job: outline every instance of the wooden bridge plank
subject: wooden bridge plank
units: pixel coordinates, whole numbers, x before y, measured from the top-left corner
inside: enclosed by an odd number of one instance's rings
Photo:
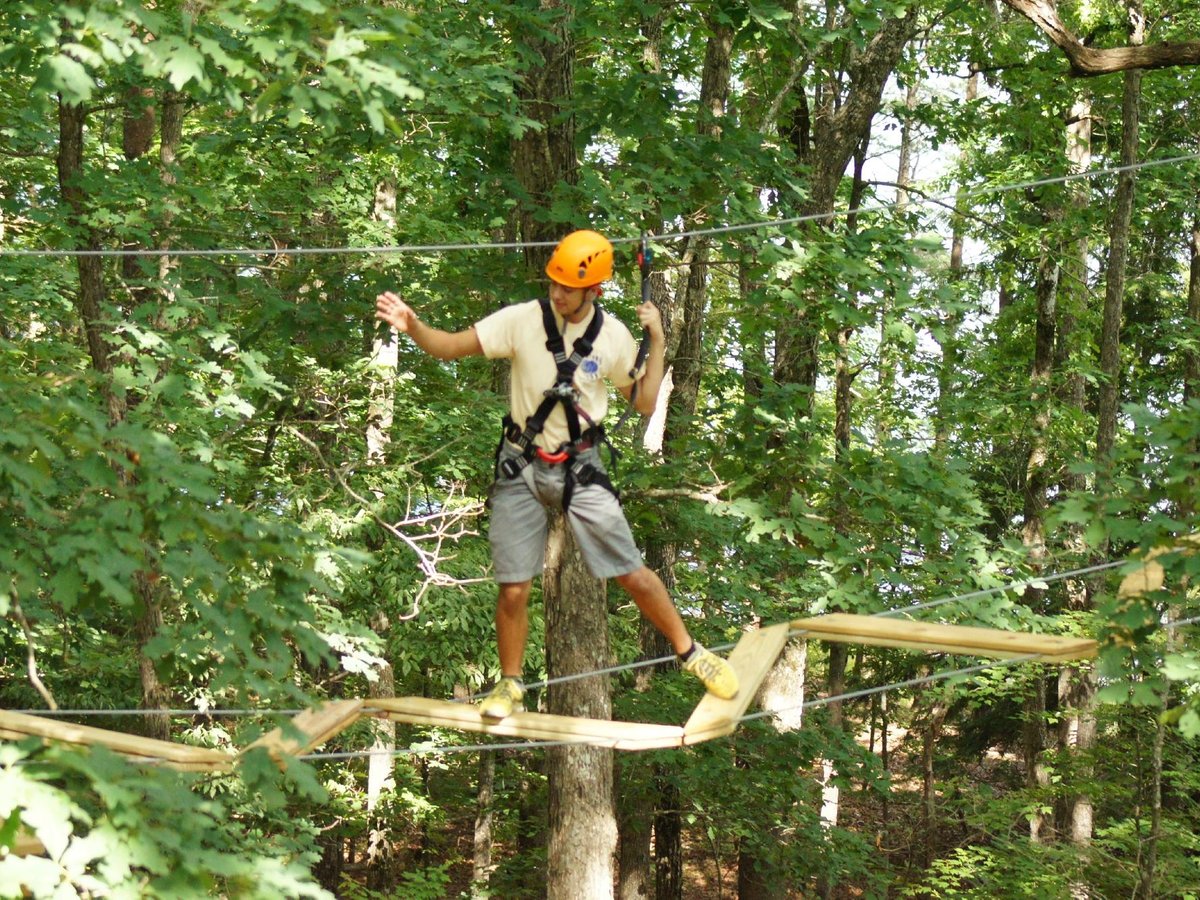
[[[29,736],[35,736],[54,741],[77,745],[99,745],[134,758],[160,761],[173,768],[190,771],[219,771],[229,769],[233,758],[225,752],[139,736],[33,715],[0,710],[0,737],[16,740]]]
[[[371,699],[369,708],[394,721],[412,724],[421,724],[531,740],[564,741],[623,750],[638,750],[680,746],[684,731],[677,726],[586,718],[529,712],[516,712],[502,720],[494,721],[483,718],[474,704],[418,697]]]
[[[1057,662],[1095,657],[1098,642],[1089,639],[914,621],[900,618],[834,613],[812,618],[793,620],[791,627],[805,631],[803,637],[842,642],[894,647],[934,652],[945,652],[1001,658],[1013,658],[1033,654],[1041,661]]]
[[[279,727],[264,735],[241,751],[242,755],[255,748],[266,748],[274,759],[279,760],[284,755],[297,755],[305,753],[318,746],[348,727],[360,717],[364,702],[361,698],[325,702],[313,709],[305,710],[294,717],[289,724],[290,728]],[[300,733],[299,738],[290,732],[292,728]]]
[[[739,693],[731,700],[723,700],[711,694],[705,694],[684,726],[685,743],[690,745],[732,733],[736,729],[738,721],[755,697],[762,682],[775,662],[787,641],[790,623],[786,622],[744,633],[727,660],[739,676]]]

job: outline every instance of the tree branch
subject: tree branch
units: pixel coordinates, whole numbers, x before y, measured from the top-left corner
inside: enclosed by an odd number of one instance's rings
[[[27,645],[27,668],[30,681],[51,710],[55,710],[59,708],[52,694],[42,681],[38,671],[35,647],[35,641],[31,626],[25,616],[19,603],[14,596],[9,615],[18,622],[22,629]]]
[[[1088,47],[1062,22],[1053,0],[1002,0],[1006,5],[1028,19],[1052,41],[1066,56],[1070,65],[1070,75],[1077,77],[1092,77],[1135,69],[1150,69],[1189,65],[1200,65],[1200,41],[1162,42],[1155,44],[1099,49]]]

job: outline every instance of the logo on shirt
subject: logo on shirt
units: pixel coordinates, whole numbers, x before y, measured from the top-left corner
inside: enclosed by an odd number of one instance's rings
[[[582,381],[590,382],[598,380],[601,376],[601,360],[598,356],[594,355],[583,360],[578,367],[578,375]]]

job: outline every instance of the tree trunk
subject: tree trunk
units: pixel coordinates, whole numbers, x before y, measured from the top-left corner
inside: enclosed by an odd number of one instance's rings
[[[770,722],[776,731],[782,733],[802,728],[808,643],[804,640],[789,642],[764,680],[757,697],[757,704],[762,710],[775,713]],[[781,900],[795,895],[794,887],[785,882],[775,868],[766,864],[759,854],[748,851],[744,837],[738,853],[737,900]],[[771,842],[781,845],[786,844],[787,836],[783,829],[771,828]]]
[[[1187,320],[1193,335],[1200,335],[1200,216],[1193,222],[1190,238],[1190,257]],[[1193,342],[1184,352],[1183,373],[1183,395],[1185,403],[1190,403],[1200,398],[1200,351]],[[1192,489],[1184,493],[1189,499],[1181,504],[1181,520],[1188,521],[1196,514],[1196,498],[1200,493],[1200,477],[1194,474],[1188,479]],[[1200,438],[1194,437],[1186,444],[1191,454],[1195,455],[1200,444]]]
[[[394,788],[394,757],[396,729],[395,722],[387,719],[372,719],[370,725],[372,733],[372,755],[368,757],[367,802],[368,829],[367,836],[367,884],[371,890],[384,890],[392,884],[393,848],[389,821],[376,811],[383,792]],[[394,673],[391,665],[385,663],[377,670],[377,679],[368,682],[368,695],[370,699],[395,697]]]
[[[575,183],[578,177],[573,106],[575,52],[572,5],[561,0],[541,0],[540,9],[548,15],[545,34],[515,34],[533,62],[519,81],[517,91],[525,115],[539,123],[539,128],[529,128],[513,146],[513,169],[526,195],[518,212],[524,242],[554,241],[562,230],[542,217],[553,201],[555,186]],[[616,833],[611,750],[587,747],[550,748],[546,758],[549,791],[547,893],[551,900],[613,896]],[[553,514],[542,582],[546,616],[546,657],[549,678],[601,668],[608,664],[607,607],[603,583],[589,577],[563,515]],[[611,708],[608,677],[596,677],[554,686],[548,695],[551,713],[609,719]],[[544,247],[526,247],[526,263],[532,278],[541,281],[541,268],[550,251]]]
[[[1082,354],[1081,339],[1076,335],[1078,321],[1085,313],[1089,298],[1088,269],[1089,240],[1083,222],[1089,204],[1090,188],[1086,181],[1082,180],[1070,186],[1068,194],[1068,216],[1080,223],[1077,239],[1066,242],[1059,289],[1058,318],[1056,333],[1055,370],[1062,375],[1060,395],[1063,401],[1082,411],[1085,402],[1086,380],[1082,372],[1067,364]],[[1091,166],[1091,146],[1092,114],[1090,97],[1084,95],[1077,97],[1070,111],[1066,128],[1066,154],[1069,174],[1076,175],[1087,172]]]
[[[862,51],[856,54],[836,85],[818,84],[813,105],[804,93],[804,84],[797,82],[796,108],[788,135],[800,165],[808,167],[809,200],[799,208],[800,215],[823,215],[834,211],[837,188],[850,160],[863,141],[881,101],[883,88],[917,27],[918,17],[915,8],[902,18],[887,19]],[[780,323],[776,338],[775,378],[778,382],[799,386],[808,398],[809,412],[816,385],[821,324],[812,312],[821,308],[815,293],[811,303],[800,303],[791,318]],[[849,86],[842,97],[839,92],[845,84]]]
[[[897,352],[892,346],[891,333],[894,299],[890,290],[882,300],[879,319],[878,340],[879,373],[875,409],[875,446],[882,449],[892,436],[898,363]],[[920,93],[921,81],[919,75],[912,77],[908,84],[902,116],[897,168],[896,215],[902,218],[908,208],[910,187],[913,179],[914,137],[913,119]]]
[[[1025,720],[1023,730],[1023,741],[1027,788],[1038,795],[1050,785],[1050,774],[1043,756],[1046,744],[1046,684],[1040,673],[1033,675],[1033,691],[1025,705]],[[1053,817],[1036,812],[1030,817],[1029,826],[1030,841],[1035,844],[1049,843],[1053,838]]]
[[[562,0],[540,0],[539,8],[549,15],[545,34],[530,35],[524,32],[514,35],[535,62],[517,82],[517,94],[524,115],[538,123],[539,127],[526,129],[513,146],[513,171],[527,195],[519,209],[520,230],[525,242],[551,240],[561,236],[555,226],[547,224],[540,216],[552,204],[554,188],[560,184],[574,185],[579,177],[575,143],[576,131],[573,110],[575,47],[573,31],[573,5]],[[549,251],[539,247],[530,247],[525,249],[528,268],[539,273]]]
[[[840,790],[834,779],[836,773],[833,760],[822,760],[820,821],[822,828],[827,830],[837,826],[840,815]],[[842,643],[831,643],[828,647],[828,664],[827,689],[829,697],[845,693],[848,646]],[[830,724],[832,728],[842,730],[845,726],[844,708],[841,700],[828,704]],[[836,873],[823,875],[819,880],[818,893],[824,898],[832,897],[837,885]]]
[[[368,771],[366,804],[368,815],[367,850],[367,883],[372,890],[382,890],[391,885],[393,857],[393,840],[389,821],[375,812],[383,792],[394,787],[396,723],[387,720],[372,720],[372,754],[368,759]],[[368,326],[373,365],[368,386],[368,405],[365,440],[367,466],[378,467],[385,463],[394,413],[395,380],[398,367],[398,343],[389,332]],[[371,218],[390,227],[394,227],[395,187],[389,181],[376,184]],[[391,698],[395,696],[395,680],[393,667],[385,662],[378,670],[376,679],[367,683],[370,698]],[[381,611],[371,617],[370,627],[381,637],[389,630],[388,617]],[[383,500],[382,491],[373,491],[376,500]]]
[[[941,349],[941,358],[937,372],[937,398],[935,406],[935,447],[939,452],[944,451],[950,438],[950,405],[958,375],[959,359],[959,339],[958,334],[962,318],[961,311],[953,308],[942,315],[940,326],[941,333],[936,338]],[[965,186],[959,186],[955,203],[955,214],[952,219],[952,229],[949,267],[951,280],[957,284],[963,284],[965,276],[963,256],[965,241],[965,228],[964,215],[970,207]],[[965,90],[965,103],[972,103],[978,97],[979,67],[972,62]]]
[[[493,839],[492,835],[495,767],[495,752],[485,751],[480,754],[477,772],[477,808],[473,838],[473,865],[471,889],[472,900],[486,900],[490,896],[489,883],[492,866],[492,855]]]
[[[682,253],[680,289],[676,298],[670,296],[663,277],[651,281],[651,297],[662,313],[667,338],[671,388],[667,397],[662,449],[664,459],[672,458],[677,439],[690,433],[699,395],[703,366],[703,330],[707,301],[709,238],[702,236],[688,240]],[[620,888],[622,898],[647,896],[650,831],[641,823],[653,820],[655,896],[661,900],[678,900],[682,895],[682,824],[679,793],[673,781],[656,768],[652,775],[657,801],[640,790],[621,803],[622,817]],[[709,23],[714,31],[707,44],[697,116],[697,132],[719,140],[728,102],[733,31],[726,23]],[[646,561],[672,593],[678,548],[674,541],[651,538],[646,545]],[[643,67],[650,72],[660,72],[659,45],[665,12],[662,6],[649,8],[651,14],[643,17]],[[668,654],[670,645],[644,620],[641,625],[642,658],[656,658]],[[708,218],[703,214],[688,219],[688,228],[702,228]],[[648,687],[649,671],[638,675],[639,690]],[[641,783],[644,779],[635,774],[628,779],[630,786]],[[661,230],[661,221],[649,223],[652,231]],[[695,205],[701,209],[707,205],[701,198]]]
[[[613,896],[616,831],[613,791],[613,758],[611,749],[586,746],[549,747],[546,759],[550,787],[547,890],[549,900],[597,900]],[[603,669],[609,664],[608,620],[606,604],[590,602],[598,584],[579,564],[579,553],[564,515],[554,513],[543,581],[545,598],[547,669],[551,680],[564,675]],[[550,713],[601,719],[612,718],[608,675],[596,675],[550,686],[547,705]]]
[[[1053,376],[1055,311],[1059,273],[1058,264],[1048,255],[1041,262],[1035,289],[1036,309],[1035,346],[1030,378],[1031,401],[1034,411],[1024,476],[1022,537],[1029,559],[1036,569],[1040,569],[1046,555],[1044,528],[1044,518],[1047,501],[1048,481],[1046,467],[1049,461],[1049,431],[1053,405],[1051,382]],[[1033,603],[1039,602],[1043,592],[1039,590],[1033,596]]]
[[[1162,801],[1163,751],[1167,726],[1164,721],[1163,716],[1155,716],[1155,729],[1151,762],[1150,809],[1150,828],[1138,857],[1139,875],[1138,884],[1134,894],[1135,900],[1152,900],[1155,896],[1155,873],[1157,865],[1158,848],[1161,839],[1163,806]],[[1166,705],[1166,697],[1164,697],[1164,712]]]
[[[947,705],[939,699],[934,699],[928,710],[928,716],[922,736],[922,824],[924,835],[924,865],[928,869],[937,857],[938,851],[938,836],[940,829],[937,814],[934,765],[936,756],[936,746],[948,709]]]
[[[1128,168],[1119,174],[1109,232],[1109,252],[1107,264],[1103,320],[1099,356],[1101,383],[1099,394],[1096,457],[1102,471],[1108,465],[1115,438],[1121,382],[1120,341],[1128,252],[1130,224],[1132,214],[1136,173]],[[1122,105],[1121,167],[1130,167],[1136,164],[1139,154],[1139,106],[1141,91],[1141,72],[1137,69],[1125,72]],[[1132,25],[1131,38],[1135,44],[1144,41],[1145,23],[1139,4],[1129,8]]]
[[[59,103],[59,142],[57,165],[60,192],[70,211],[69,223],[76,233],[76,243],[89,250],[101,249],[99,237],[94,230],[84,224],[87,208],[87,197],[82,186],[84,171],[84,134],[87,112],[83,106]],[[167,693],[160,681],[152,660],[143,651],[162,626],[162,590],[157,573],[138,571],[133,576],[133,592],[138,601],[134,629],[138,647],[138,666],[142,689],[142,707],[148,710],[161,710],[167,707]],[[102,256],[78,256],[76,262],[79,284],[76,305],[82,319],[92,368],[102,376],[109,376],[113,369],[110,351],[104,336],[106,326],[102,322],[102,311],[107,299]],[[126,421],[128,410],[126,402],[104,377],[106,405],[110,422],[115,424]],[[159,713],[144,716],[141,723],[145,735],[162,740],[170,739],[170,724],[167,715]],[[137,476],[122,468],[117,475],[125,482]]]

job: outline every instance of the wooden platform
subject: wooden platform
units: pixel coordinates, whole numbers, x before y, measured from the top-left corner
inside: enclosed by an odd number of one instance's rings
[[[1095,640],[919,622],[895,618],[837,613],[786,622],[745,633],[727,658],[739,676],[740,692],[731,701],[704,694],[684,726],[602,720],[527,712],[517,713],[499,722],[483,719],[474,705],[417,697],[333,700],[296,716],[292,721],[264,735],[240,753],[263,747],[283,766],[287,757],[309,752],[367,715],[404,723],[435,726],[532,741],[569,742],[629,751],[688,746],[728,735],[735,730],[795,628],[805,638],[1004,658],[1030,656],[1040,661],[1056,662],[1093,657],[1098,649]],[[228,771],[238,756],[215,750],[162,741],[0,709],[0,738],[19,739],[31,736],[78,745],[101,745],[140,761],[152,761],[185,771]],[[1152,559],[1138,574],[1143,580],[1137,587],[1153,586],[1155,575]],[[39,852],[37,839],[27,835],[14,850],[18,853]]]
[[[723,700],[711,694],[705,694],[684,726],[684,744],[695,744],[732,733],[757,693],[760,686],[777,659],[787,641],[791,624],[787,622],[745,633],[728,657],[739,679],[739,692],[732,700]]]
[[[294,756],[304,754],[323,743],[354,723],[360,716],[364,701],[360,699],[351,699],[326,702],[315,708],[300,713],[288,723],[264,735],[241,751],[241,755],[258,748],[265,748],[275,761],[282,763],[284,756]]]
[[[1031,655],[1038,661],[1058,662],[1095,657],[1098,643],[1090,639],[921,622],[897,618],[835,613],[812,618],[793,620],[792,627],[803,631],[802,637],[833,641],[902,648],[931,652],[945,652],[996,658],[1013,658]]]
[[[531,712],[517,712],[498,722],[484,719],[473,704],[414,697],[371,699],[369,708],[381,710],[376,715],[398,722],[437,726],[455,729],[530,740],[580,743],[623,750],[639,750],[680,746],[684,741],[684,729],[677,726],[593,719]]]
[[[152,761],[180,770],[193,771],[223,771],[232,767],[233,757],[221,751],[154,739],[32,715],[0,710],[0,737],[15,740],[33,736],[68,744],[103,746],[137,760]]]

